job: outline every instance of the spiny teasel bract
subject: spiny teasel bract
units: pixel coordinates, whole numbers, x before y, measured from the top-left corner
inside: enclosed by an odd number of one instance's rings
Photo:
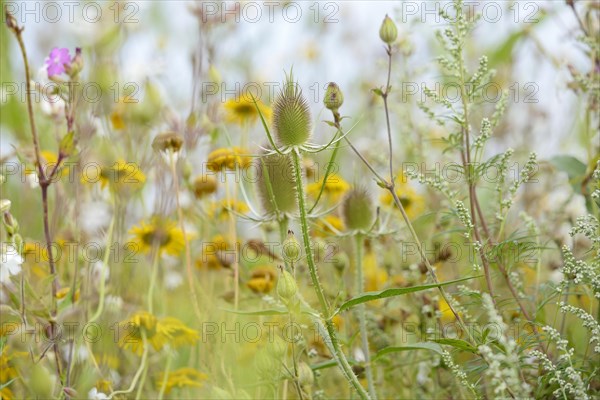
[[[255,169],[257,172],[256,187],[262,207],[267,215],[271,215],[278,212],[290,214],[297,211],[297,192],[296,181],[294,176],[292,163],[289,155],[283,155],[275,153],[264,154],[254,160]],[[270,189],[266,183],[270,183]]]
[[[350,230],[358,230],[365,231],[371,228],[375,217],[373,201],[367,190],[361,187],[356,187],[349,191],[343,199],[341,207],[341,214],[345,227]]]
[[[309,107],[307,102],[303,95],[298,83],[293,81],[293,76],[291,72],[286,77],[283,89],[280,91],[273,104],[273,129],[275,138],[279,145],[284,146],[298,146],[303,144],[309,139],[311,132],[311,119]]]

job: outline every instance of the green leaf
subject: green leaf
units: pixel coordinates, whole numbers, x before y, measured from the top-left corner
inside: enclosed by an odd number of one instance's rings
[[[566,155],[558,155],[551,158],[550,162],[553,166],[559,170],[567,173],[570,180],[571,179],[578,178],[585,174],[586,170],[586,165],[576,158],[572,156]]]
[[[451,281],[434,284],[430,284],[401,288],[392,288],[381,291],[369,292],[364,293],[345,302],[337,309],[333,315],[335,315],[356,305],[375,300],[402,295],[415,292],[422,291],[434,288],[437,288],[453,284],[480,277],[479,275],[475,277],[471,277],[463,278]]]
[[[375,88],[371,90],[377,95],[383,97],[383,91],[379,88]]]
[[[442,339],[434,339],[433,341],[439,344],[448,345],[456,348],[462,350],[467,351],[473,353],[477,353],[477,349],[466,341],[460,339],[444,338]]]
[[[420,343],[415,343],[403,346],[397,346],[387,347],[380,350],[374,355],[373,360],[374,361],[379,358],[391,353],[414,350],[429,350],[437,353],[442,355],[442,350],[441,346],[437,343],[427,342],[422,342]]]
[[[587,168],[585,164],[576,158],[572,156],[566,155],[559,155],[552,157],[549,161],[554,167],[560,171],[567,173],[569,181],[573,188],[576,193],[581,193],[581,184],[585,176]]]
[[[330,361],[326,361],[316,364],[314,364],[310,366],[313,371],[330,368],[332,367],[336,367],[338,364],[336,360],[328,360]],[[354,365],[359,363],[358,362],[352,359],[348,358],[347,360],[350,365]]]

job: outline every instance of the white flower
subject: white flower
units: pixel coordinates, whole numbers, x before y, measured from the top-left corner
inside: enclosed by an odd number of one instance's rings
[[[18,275],[21,271],[21,265],[24,261],[21,255],[17,251],[15,247],[9,244],[1,255],[0,266],[0,282],[5,283],[9,282],[9,277],[12,275]]]
[[[27,172],[25,175],[25,181],[29,184],[30,188],[34,189],[38,187],[39,183],[39,179],[38,178],[37,173],[33,172]]]
[[[175,289],[180,286],[183,282],[183,277],[179,273],[172,271],[170,271],[166,273],[164,280],[165,287],[169,290],[171,290]]]
[[[84,231],[91,236],[93,236],[106,226],[111,217],[109,207],[105,202],[99,201],[91,201],[93,202],[84,203],[82,206],[79,221],[80,225]]]
[[[108,398],[109,397],[105,394],[101,392],[98,392],[97,388],[93,388],[89,391],[88,396],[88,398],[91,400],[107,400]]]
[[[93,281],[97,284],[101,283],[102,276],[104,276],[105,282],[108,282],[110,275],[110,269],[105,267],[104,263],[101,261],[97,261],[92,265],[92,269],[91,273]]]
[[[119,296],[112,295],[108,295],[105,300],[106,308],[109,310],[114,311],[120,311],[123,305],[123,299]]]

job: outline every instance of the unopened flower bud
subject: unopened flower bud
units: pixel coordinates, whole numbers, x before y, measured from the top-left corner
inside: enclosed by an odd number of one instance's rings
[[[344,99],[343,94],[338,85],[334,82],[330,82],[325,93],[324,100],[324,104],[326,108],[330,110],[335,112],[342,106]]]
[[[283,256],[286,261],[295,262],[299,260],[301,251],[301,247],[300,244],[295,237],[293,231],[289,230],[287,239],[283,243]]]
[[[75,51],[75,56],[72,57],[70,64],[66,65],[65,71],[73,78],[77,76],[83,69],[84,65],[81,48],[77,47]]]
[[[8,11],[8,7],[5,10],[5,20],[8,28],[16,32],[18,28],[18,24],[16,18]]]
[[[61,140],[59,146],[59,154],[62,158],[66,158],[70,156],[73,152],[75,148],[75,142],[74,131],[71,131],[65,135]]]
[[[76,398],[78,397],[78,394],[76,390],[70,387],[64,387],[63,390],[65,394],[69,397]]]
[[[348,253],[342,252],[335,256],[334,263],[334,268],[340,273],[341,273],[346,269],[349,264],[349,258],[347,254]]]
[[[0,213],[4,213],[9,211],[11,206],[11,201],[7,199],[0,199]]]
[[[5,212],[3,215],[3,222],[6,230],[9,236],[12,236],[17,233],[19,229],[19,225],[18,223],[9,212]]]
[[[285,301],[288,302],[293,299],[296,295],[298,289],[297,284],[295,279],[288,271],[282,270],[277,286],[277,292],[280,298]]]
[[[397,28],[395,24],[391,18],[387,14],[384,19],[380,28],[379,34],[382,41],[389,45],[390,45],[397,39],[398,33]]]

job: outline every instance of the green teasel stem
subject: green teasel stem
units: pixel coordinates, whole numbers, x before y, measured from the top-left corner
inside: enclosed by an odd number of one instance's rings
[[[344,354],[339,343],[335,329],[330,316],[329,306],[317,274],[317,270],[311,246],[308,228],[307,215],[300,161],[301,157],[298,147],[291,151],[297,188],[298,203],[304,248],[310,275],[315,291],[319,301],[324,319],[327,335],[324,340],[329,341],[333,350],[337,362],[347,380],[357,392],[361,399],[370,399],[369,395],[359,382]]]
[[[366,318],[366,309],[365,304],[359,304],[357,308],[362,349],[365,359],[365,373],[367,378],[369,394],[375,400],[377,399],[370,354]],[[355,237],[356,288],[356,294],[358,295],[364,292],[364,281],[362,259],[363,261],[363,250],[364,240],[363,235],[359,233]]]

